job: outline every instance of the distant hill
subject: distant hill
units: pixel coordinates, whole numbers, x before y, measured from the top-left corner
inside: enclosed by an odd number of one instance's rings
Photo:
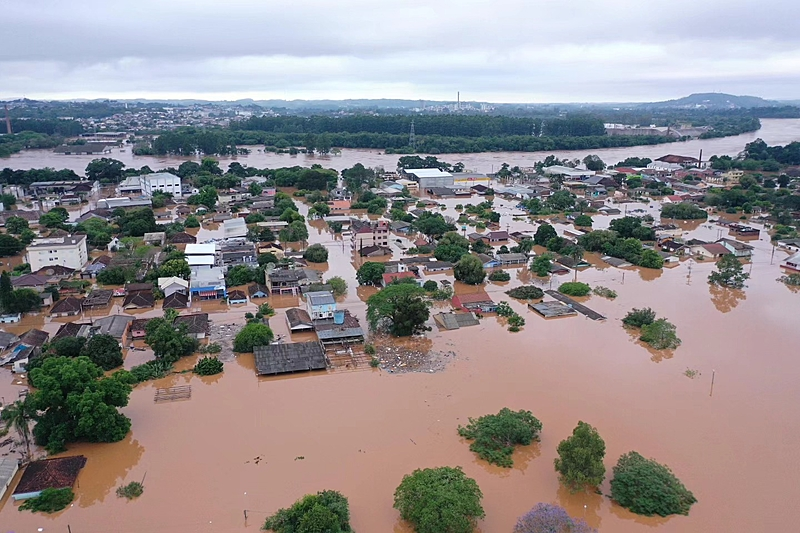
[[[753,96],[740,96],[722,93],[695,93],[683,98],[672,100],[642,104],[643,107],[656,108],[678,108],[725,109],[769,107],[782,105],[779,102],[767,100]]]

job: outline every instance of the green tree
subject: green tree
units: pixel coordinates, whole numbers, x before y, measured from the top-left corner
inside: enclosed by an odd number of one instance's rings
[[[19,237],[20,242],[25,246],[31,244],[36,237],[36,234],[32,230],[28,229],[24,229],[21,233]],[[110,236],[108,237],[109,241],[110,241]]]
[[[209,185],[202,187],[197,195],[197,202],[202,205],[208,208],[209,210],[214,209],[218,199],[218,194],[217,189],[212,186]]]
[[[1,202],[5,210],[10,210],[11,206],[15,205],[17,200],[15,196],[10,194],[0,194],[0,204]]]
[[[4,270],[0,275],[0,305],[4,312],[10,312],[10,310],[13,305],[13,292],[14,290],[9,272]]]
[[[39,412],[38,421],[33,431],[36,443],[43,446],[51,453],[56,453],[64,450],[67,443],[82,440],[93,442],[115,442],[123,439],[130,429],[130,420],[119,412],[117,408],[127,406],[131,386],[114,377],[103,378],[103,370],[88,358],[83,356],[72,359],[61,357],[47,358],[40,367],[31,371],[29,375],[36,388],[32,395],[34,408]]]
[[[185,280],[188,280],[191,274],[191,270],[186,260],[182,259],[172,259],[164,262],[158,269],[159,277],[179,277]]]
[[[489,281],[502,282],[510,281],[511,275],[507,272],[503,270],[494,270],[488,277]]]
[[[0,234],[0,257],[10,257],[18,254],[24,247],[20,240],[7,234]]]
[[[476,482],[464,474],[461,468],[441,467],[416,470],[411,474],[404,477],[394,494],[394,506],[400,513],[401,518],[411,524],[417,533],[470,533],[474,531],[477,519],[483,518],[485,514],[481,505],[482,493]]]
[[[349,505],[347,498],[337,491],[321,491],[314,495],[307,495],[293,504],[290,508],[278,510],[275,514],[267,518],[263,527],[264,530],[270,530],[276,533],[351,533]]]
[[[31,458],[31,433],[30,424],[35,418],[37,414],[31,398],[27,397],[5,406],[0,413],[0,419],[5,424],[5,429],[0,430],[0,437],[4,436],[9,430],[13,430],[17,435],[24,446],[25,452],[22,460],[27,463]]]
[[[695,497],[680,481],[666,465],[662,465],[651,459],[647,459],[633,451],[621,456],[613,470],[613,477],[611,481],[611,498],[622,506],[637,514],[649,516],[655,515],[664,516],[675,514],[687,515],[692,505],[698,501]]]
[[[505,292],[513,298],[525,300],[539,299],[543,298],[544,294],[543,290],[537,287],[530,285],[525,286],[521,286]]]
[[[281,242],[298,242],[307,240],[309,235],[305,222],[302,220],[295,220],[280,231],[279,235]]]
[[[19,289],[14,291],[13,291],[11,303],[9,311],[13,313],[26,313],[37,310],[41,307],[41,298],[39,293],[32,289]]]
[[[588,295],[592,291],[589,285],[584,283],[578,282],[567,282],[561,284],[558,289],[560,293],[572,296],[584,296]]]
[[[87,178],[92,181],[100,181],[104,183],[118,183],[123,181],[125,164],[121,161],[110,158],[102,157],[104,158],[94,159],[88,164],[85,171]]]
[[[10,216],[6,221],[5,226],[8,233],[17,235],[21,234],[24,230],[29,228],[29,225],[26,219],[16,216]]]
[[[455,231],[456,226],[446,221],[442,215],[438,213],[430,213],[426,211],[412,225],[420,232],[431,237],[438,237],[444,235],[445,233]]]
[[[674,349],[681,345],[681,341],[676,334],[676,327],[665,319],[661,318],[654,321],[650,324],[642,326],[641,331],[640,340],[649,344],[654,348],[659,350],[668,349]]]
[[[200,227],[200,223],[196,216],[194,215],[189,215],[186,219],[183,225],[187,228],[196,228]]]
[[[367,261],[360,266],[356,274],[357,281],[362,285],[381,285],[383,275],[385,272],[385,265],[382,263]]]
[[[603,461],[605,454],[605,443],[595,428],[583,422],[579,421],[571,436],[561,442],[557,449],[559,457],[554,461],[555,469],[560,475],[561,482],[573,492],[599,486],[605,477],[605,468]]]
[[[255,280],[256,274],[256,270],[245,265],[237,265],[230,268],[226,274],[226,284],[231,287],[236,286],[245,285]]]
[[[92,362],[106,371],[119,367],[123,364],[123,358],[121,349],[119,344],[113,336],[106,334],[98,334],[92,336],[85,344],[81,351],[81,355],[88,357]]]
[[[216,357],[202,357],[196,364],[193,370],[196,374],[204,376],[216,375],[223,371],[223,363]]]
[[[483,254],[487,253],[491,251],[491,247],[482,239],[477,239],[472,245],[472,251],[479,254]]]
[[[541,422],[533,416],[531,412],[522,410],[515,412],[503,407],[497,415],[486,415],[477,419],[469,418],[469,422],[466,427],[458,426],[458,432],[460,436],[473,441],[470,446],[470,450],[476,453],[483,459],[496,465],[508,468],[513,466],[512,454],[516,445],[528,445],[534,440],[538,440],[538,435],[542,428]]]
[[[49,345],[48,350],[57,356],[62,357],[74,358],[80,356],[87,339],[83,337],[63,337],[53,341]]]
[[[370,297],[367,301],[367,319],[372,330],[385,329],[395,336],[407,336],[427,330],[425,323],[429,317],[429,304],[423,297],[425,290],[413,283],[393,283]]]
[[[267,325],[256,323],[249,323],[237,334],[234,340],[233,348],[235,352],[246,353],[253,352],[254,347],[259,346],[266,346],[270,344],[274,338],[273,332]]]
[[[656,318],[656,312],[649,308],[633,308],[622,320],[623,324],[634,327],[642,327],[653,323]]]
[[[222,170],[219,165],[219,161],[213,158],[209,157],[204,157],[201,162],[200,167],[200,172],[207,172],[214,175],[222,175]]]
[[[578,216],[574,219],[574,225],[580,227],[591,227],[593,223],[592,218],[588,215],[582,214]]]
[[[327,262],[328,258],[328,250],[321,244],[316,243],[310,246],[304,251],[303,256],[308,262],[315,263],[323,263]]]
[[[642,251],[638,264],[638,265],[645,268],[658,269],[662,268],[664,260],[655,250],[646,249]]]
[[[455,279],[471,285],[478,285],[484,281],[486,274],[481,261],[476,256],[470,255],[465,255],[454,265],[454,275]]]
[[[583,160],[584,164],[588,170],[598,172],[604,170],[606,166],[605,164],[599,156],[595,154],[591,154],[586,156]]]
[[[163,318],[153,318],[145,325],[145,343],[152,348],[156,357],[169,363],[173,363],[182,357],[190,355],[197,349],[197,340],[188,335],[186,324],[180,323],[175,324],[176,312],[170,309],[164,312]]]
[[[537,256],[533,261],[530,268],[537,276],[542,277],[549,275],[552,264],[552,260],[553,256],[549,253],[545,253]]]
[[[712,285],[717,285],[736,289],[740,289],[744,288],[746,279],[749,279],[749,274],[744,272],[741,262],[732,254],[728,254],[719,259],[716,264],[717,270],[709,275],[708,280]]]
[[[334,296],[344,296],[347,292],[348,287],[346,282],[343,278],[338,276],[334,276],[327,280],[327,284],[330,285]]]
[[[551,225],[546,223],[542,223],[539,227],[534,235],[534,244],[541,246],[546,246],[549,241],[553,238],[558,237],[555,228]]]
[[[65,509],[74,499],[74,493],[72,489],[68,487],[59,489],[53,488],[47,488],[41,491],[39,496],[25,500],[19,508],[20,511],[27,510],[34,512],[54,513]]]

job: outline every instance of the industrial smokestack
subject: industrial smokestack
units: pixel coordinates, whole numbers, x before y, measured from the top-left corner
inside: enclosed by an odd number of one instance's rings
[[[698,166],[703,163],[702,162],[703,150],[701,149],[700,148],[699,159],[699,164]]]

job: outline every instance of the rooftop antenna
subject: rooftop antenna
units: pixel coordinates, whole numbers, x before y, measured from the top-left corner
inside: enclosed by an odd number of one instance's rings
[[[12,133],[12,129],[10,117],[9,113],[8,104],[5,104],[5,118],[6,124],[7,134],[11,135]]]
[[[458,91],[457,94],[457,110],[460,110],[460,91]]]
[[[412,150],[416,151],[416,143],[415,136],[414,121],[412,120],[410,127],[409,142],[409,146],[410,146]]]

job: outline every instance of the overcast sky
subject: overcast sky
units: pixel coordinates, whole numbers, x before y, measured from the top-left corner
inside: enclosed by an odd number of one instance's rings
[[[458,90],[463,100],[525,102],[651,101],[681,97],[694,92],[724,92],[780,99],[800,98],[800,2],[789,0],[498,0],[487,1],[277,0],[79,0],[0,0],[3,16],[3,45],[0,49],[0,98],[200,98],[211,99],[264,98],[298,99],[391,98],[454,100]]]

